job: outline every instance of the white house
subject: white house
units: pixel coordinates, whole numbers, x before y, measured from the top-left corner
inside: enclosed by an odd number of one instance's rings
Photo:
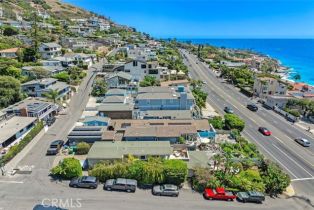
[[[124,65],[124,71],[132,75],[133,80],[135,81],[139,81],[143,80],[146,75],[148,75],[156,77],[158,79],[160,79],[160,69],[157,68],[158,64],[157,62],[147,62],[143,60],[139,59],[135,59],[135,60],[128,62]]]
[[[283,82],[277,79],[268,77],[257,77],[256,79],[255,77],[253,89],[255,95],[261,98],[266,98],[266,96],[271,95],[286,95],[287,89],[287,85]]]
[[[42,43],[39,47],[39,52],[41,55],[43,59],[50,59],[61,55],[61,46],[59,44],[55,43]]]

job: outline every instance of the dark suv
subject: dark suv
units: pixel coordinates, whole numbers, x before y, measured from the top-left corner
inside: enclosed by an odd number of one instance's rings
[[[90,176],[81,176],[83,177],[73,178],[69,184],[70,187],[78,188],[85,188],[96,189],[98,185],[98,182],[96,177]]]
[[[64,141],[62,140],[57,140],[55,141],[54,141],[51,143],[49,148],[48,149],[46,154],[49,155],[54,155],[58,154],[63,145],[64,145]]]
[[[110,191],[115,190],[119,191],[134,192],[136,191],[137,183],[137,181],[136,180],[120,178],[116,178],[118,179],[111,179],[107,180],[105,184],[104,185],[104,189]]]
[[[258,109],[258,107],[254,104],[248,104],[247,107],[249,110],[256,112]]]
[[[263,193],[254,191],[249,191],[247,192],[241,192],[237,193],[237,198],[238,200],[243,202],[246,203],[244,202],[248,202],[263,203],[261,202],[265,201],[265,197]]]

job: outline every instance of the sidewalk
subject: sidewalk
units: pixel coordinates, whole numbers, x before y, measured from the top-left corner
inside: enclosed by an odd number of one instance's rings
[[[295,123],[294,124],[302,129],[306,130],[307,131],[312,134],[314,134],[314,124],[310,123],[300,120],[301,121],[299,121]],[[309,129],[310,127],[310,131]]]
[[[12,170],[17,168],[19,163],[30,151],[44,135],[47,131],[48,130],[45,126],[34,138],[33,140],[28,143],[22,151],[21,151],[12,159],[5,165],[6,175],[6,176],[10,175],[10,174]]]

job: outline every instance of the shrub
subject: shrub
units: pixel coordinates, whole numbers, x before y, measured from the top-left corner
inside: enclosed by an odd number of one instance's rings
[[[88,153],[90,149],[90,145],[87,143],[85,142],[81,142],[77,144],[77,150],[76,154],[81,155],[83,155]]]
[[[74,158],[66,158],[55,167],[51,169],[51,174],[58,177],[66,179],[70,179],[81,176],[82,174],[82,168],[79,160],[78,160]]]
[[[225,117],[225,125],[227,129],[236,129],[240,131],[240,132],[244,129],[245,125],[245,122],[240,118],[236,115],[234,114],[225,114],[224,119]]]
[[[213,177],[213,176],[209,170],[208,168],[206,168],[198,167],[194,169],[194,176],[192,182],[193,189],[199,192],[203,192],[204,190],[208,185],[209,180]]]
[[[42,121],[41,121],[37,123],[32,129],[19,143],[19,144],[12,146],[9,150],[0,160],[1,164],[5,164],[15,157],[19,152],[23,150],[23,149],[38,133],[42,130],[44,126]]]
[[[165,183],[169,183],[173,184],[178,185],[182,184],[185,180],[187,175],[188,170],[186,162],[184,162],[180,160],[165,160],[164,163],[164,171]]]
[[[223,121],[222,117],[218,116],[216,116],[213,118],[208,120],[209,123],[213,125],[212,126],[216,129],[223,129],[224,125],[224,119]]]

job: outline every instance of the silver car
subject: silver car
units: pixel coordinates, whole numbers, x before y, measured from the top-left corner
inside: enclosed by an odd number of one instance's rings
[[[169,184],[165,184],[163,185],[157,185],[153,187],[152,192],[153,195],[164,196],[170,196],[177,197],[179,195],[179,191],[177,186],[175,185]]]
[[[302,138],[296,138],[295,141],[301,145],[305,147],[309,147],[311,144],[309,140]]]

